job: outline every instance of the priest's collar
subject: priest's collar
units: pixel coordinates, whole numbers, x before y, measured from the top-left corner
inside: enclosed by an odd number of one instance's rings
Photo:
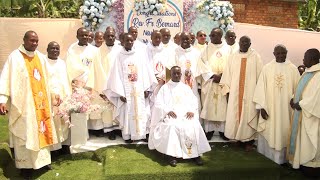
[[[18,49],[19,51],[25,54],[29,57],[34,57],[35,56],[35,52],[29,51],[26,50],[24,46],[25,45],[20,45],[20,47]]]
[[[53,63],[58,62],[56,61],[60,58],[54,59],[50,59],[47,55],[47,58],[48,62]]]
[[[316,64],[310,67],[311,68],[306,68],[305,72],[311,72],[320,71],[320,64],[318,64],[320,63]]]
[[[135,48],[132,47],[132,49],[128,51],[123,47],[122,48],[120,52],[122,54],[128,55],[136,53],[135,52]]]
[[[153,42],[149,42],[147,45],[147,47],[153,50],[157,51],[161,51],[162,50],[164,45],[161,43],[160,42],[159,46],[155,46],[151,43]]]
[[[170,79],[167,83],[174,86],[178,85],[180,82],[181,81],[177,82],[174,82]]]
[[[215,44],[211,43],[209,44],[211,45],[218,48],[222,47],[224,44],[223,42],[219,44]]]
[[[247,55],[253,52],[254,50],[251,48],[249,48],[247,52],[241,52],[239,48],[239,54],[242,54]]]
[[[192,50],[192,46],[188,47],[190,48],[184,49],[180,46],[177,48],[178,51],[183,52],[190,52]]]

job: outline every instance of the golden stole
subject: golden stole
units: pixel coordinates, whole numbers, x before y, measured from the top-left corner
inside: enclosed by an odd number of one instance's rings
[[[240,73],[239,88],[239,102],[238,100],[239,106],[238,105],[239,122],[240,122],[242,110],[243,102],[244,91],[245,83],[246,67],[247,58],[242,58],[241,61]]]
[[[50,110],[49,103],[47,95],[45,79],[44,79],[42,67],[39,57],[36,55],[33,57],[29,57],[23,53],[21,52],[24,58],[26,67],[27,68],[30,81],[35,108],[36,112],[36,118],[38,126],[38,132],[40,147],[41,148],[48,146],[53,144],[52,131],[52,127],[50,115]]]

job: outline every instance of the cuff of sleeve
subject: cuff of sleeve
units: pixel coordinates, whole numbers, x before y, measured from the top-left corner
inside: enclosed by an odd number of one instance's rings
[[[214,73],[205,73],[207,74],[202,74],[203,79],[206,81],[208,81],[211,77],[213,74]]]
[[[8,96],[2,95],[0,95],[0,103],[6,103],[8,100]]]

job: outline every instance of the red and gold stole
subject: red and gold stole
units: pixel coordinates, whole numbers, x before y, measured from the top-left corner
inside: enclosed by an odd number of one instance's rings
[[[247,58],[241,58],[240,76],[239,83],[239,96],[238,101],[239,105],[238,108],[239,122],[241,118],[241,117],[243,101],[243,97],[244,93],[245,82],[246,68]]]
[[[29,57],[23,53],[21,52],[25,61],[26,68],[27,68],[31,86],[34,102],[36,113],[36,118],[38,126],[40,148],[42,148],[53,144],[52,131],[52,126],[50,116],[50,110],[49,103],[47,95],[46,85],[45,80],[43,74],[42,66],[39,58],[37,54],[33,57]]]

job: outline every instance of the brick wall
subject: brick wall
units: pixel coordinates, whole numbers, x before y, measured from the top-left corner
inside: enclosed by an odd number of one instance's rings
[[[253,24],[271,26],[275,27],[294,28],[298,28],[298,2],[293,0],[289,1],[275,0],[229,0],[233,5],[235,12],[234,18],[236,22],[248,23]]]

